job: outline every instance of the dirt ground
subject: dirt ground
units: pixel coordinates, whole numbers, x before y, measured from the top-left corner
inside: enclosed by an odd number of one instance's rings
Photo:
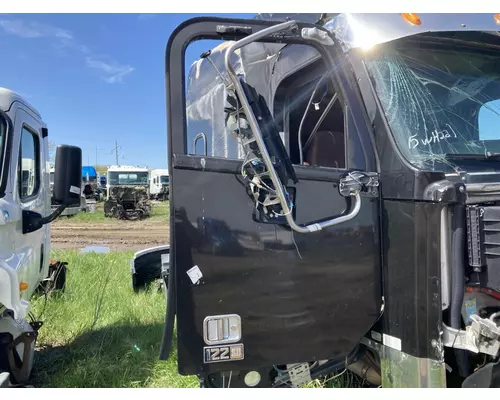
[[[80,249],[90,246],[101,246],[108,247],[113,251],[136,251],[155,246],[168,244],[169,240],[169,223],[162,220],[148,219],[140,221],[124,221],[113,219],[102,221],[75,221],[70,218],[62,218],[57,220],[52,224],[51,233],[51,245],[52,249]]]

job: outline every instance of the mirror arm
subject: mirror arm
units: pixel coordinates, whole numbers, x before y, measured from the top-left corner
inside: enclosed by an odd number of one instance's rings
[[[66,209],[66,205],[61,205],[56,208],[53,213],[46,217],[43,217],[41,220],[42,225],[44,225],[52,222],[58,217],[59,217],[62,212]]]
[[[26,210],[22,210],[22,222],[23,234],[34,232],[42,228],[43,225],[53,222],[64,210],[66,207],[66,205],[60,205],[56,210],[47,217],[43,217],[38,213],[32,211]]]
[[[323,222],[315,223],[303,226],[297,224],[294,219],[281,182],[274,167],[269,153],[266,146],[257,120],[252,110],[247,97],[236,73],[231,63],[232,56],[236,50],[248,44],[261,39],[267,36],[296,26],[296,21],[287,21],[287,22],[275,25],[252,34],[232,44],[227,50],[225,56],[225,66],[232,83],[232,85],[238,96],[258,146],[279,200],[288,224],[295,231],[299,233],[309,233],[319,231],[328,227],[352,220],[359,213],[361,206],[361,199],[359,191],[351,192],[347,195],[354,197],[354,204],[351,210],[348,214],[336,217]]]

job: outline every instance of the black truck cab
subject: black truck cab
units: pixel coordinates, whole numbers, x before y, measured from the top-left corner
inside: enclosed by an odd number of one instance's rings
[[[500,329],[496,322],[500,309],[500,225],[500,134],[497,130],[500,113],[500,16],[493,14],[311,14],[290,16],[263,14],[252,20],[193,18],[177,28],[168,42],[166,60],[171,211],[170,271],[165,334],[161,358],[169,358],[176,319],[179,373],[198,375],[206,387],[277,387],[296,386],[346,368],[374,385],[388,387],[431,387],[492,385],[498,359]],[[221,44],[204,52],[185,74],[185,53],[190,43],[202,39],[219,40]]]

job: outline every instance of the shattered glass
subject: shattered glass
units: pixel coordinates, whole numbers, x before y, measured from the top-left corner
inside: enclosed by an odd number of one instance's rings
[[[367,55],[366,64],[378,97],[382,105],[386,118],[401,152],[410,162],[419,167],[434,170],[442,170],[443,166],[455,169],[455,164],[449,160],[449,155],[455,154],[466,155],[485,155],[500,152],[500,89],[500,59],[499,54],[478,50],[469,50],[447,47],[434,48],[383,45],[376,51]]]

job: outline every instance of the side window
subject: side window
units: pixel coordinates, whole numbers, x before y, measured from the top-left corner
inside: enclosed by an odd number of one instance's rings
[[[40,179],[40,162],[39,158],[40,152],[39,153],[40,145],[38,135],[23,127],[21,141],[19,165],[19,189],[21,200],[28,198],[35,195],[38,192]]]
[[[344,112],[335,86],[332,80],[332,73],[328,70],[323,62],[315,62],[290,76],[280,83],[275,100],[275,114],[282,113],[283,129],[288,140],[290,157],[293,164],[342,169],[346,169],[346,140]]]

